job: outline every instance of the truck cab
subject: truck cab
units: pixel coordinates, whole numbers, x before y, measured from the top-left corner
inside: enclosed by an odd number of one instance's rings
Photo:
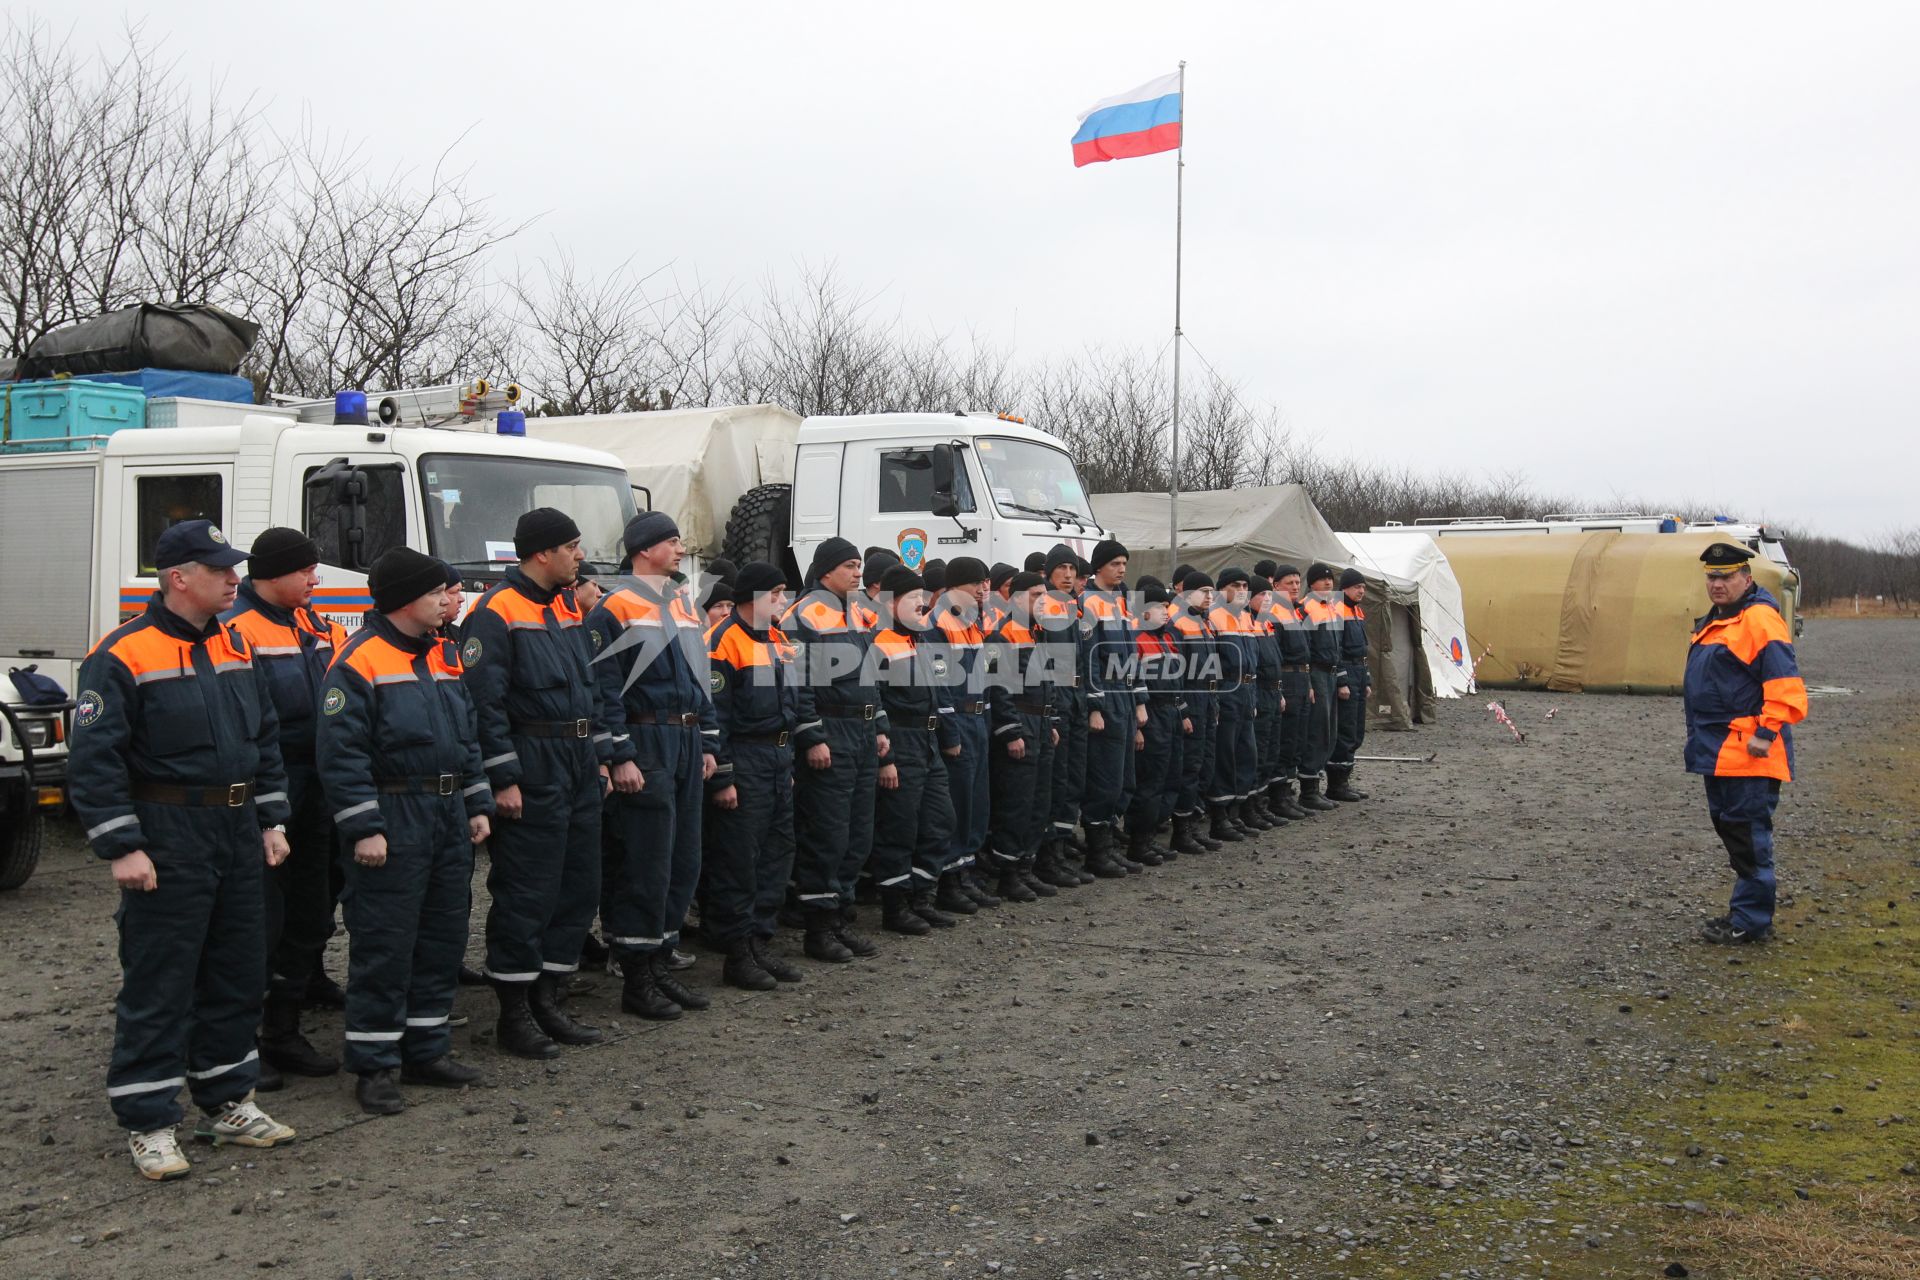
[[[385,550],[405,544],[456,564],[475,595],[515,561],[512,537],[518,515],[535,506],[557,506],[577,520],[588,562],[605,572],[619,568],[621,533],[636,507],[627,474],[614,457],[597,450],[474,429],[306,423],[236,405],[228,424],[121,430],[85,448],[0,455],[0,659],[8,666],[34,665],[73,695],[80,662],[102,636],[145,609],[158,584],[153,552],[161,532],[178,521],[207,517],[243,548],[270,525],[302,529],[322,547],[316,609],[352,631],[371,605],[366,572]],[[0,888],[8,887],[4,853],[26,820],[59,803],[68,723],[62,715],[14,705],[0,720]]]
[[[805,419],[795,441],[788,517],[775,533],[791,550],[790,571],[803,570],[822,541],[838,535],[860,546],[893,549],[909,567],[963,555],[1020,565],[1031,552],[1043,552],[1062,541],[1085,555],[1104,535],[1071,456],[1057,439],[1011,416],[994,414],[894,413]],[[729,539],[730,555],[748,551]]]

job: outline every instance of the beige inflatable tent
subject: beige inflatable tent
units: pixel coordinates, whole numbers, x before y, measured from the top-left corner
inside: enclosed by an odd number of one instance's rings
[[[1603,531],[1579,534],[1447,535],[1441,543],[1461,587],[1476,679],[1483,686],[1602,692],[1679,693],[1693,622],[1709,608],[1699,554],[1715,537],[1710,533],[1629,533]],[[1785,571],[1758,557],[1752,562],[1755,580],[1784,601]]]
[[[1304,571],[1317,560],[1341,569],[1357,566],[1368,579],[1368,628],[1375,685],[1372,711],[1376,727],[1404,730],[1433,715],[1432,684],[1419,650],[1418,586],[1411,581],[1390,577],[1364,562],[1357,565],[1300,485],[1283,485],[1180,494],[1179,559],[1211,574],[1234,564],[1250,571],[1256,562],[1269,558],[1296,565]],[[1174,565],[1169,549],[1171,496],[1163,493],[1093,494],[1094,511],[1101,524],[1130,550],[1130,578],[1148,573],[1165,581]]]

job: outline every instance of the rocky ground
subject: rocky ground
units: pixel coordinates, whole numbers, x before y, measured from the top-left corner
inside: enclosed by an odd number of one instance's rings
[[[293,1147],[246,1157],[199,1148],[192,1178],[163,1186],[136,1179],[101,1095],[115,985],[111,882],[65,829],[27,888],[0,901],[0,1267],[9,1277],[285,1271],[296,1276],[869,1277],[993,1274],[1088,1280],[1196,1275],[1495,1277],[1751,1274],[1713,1252],[1724,1211],[1827,1196],[1829,1188],[1911,1179],[1920,1150],[1914,1075],[1914,956],[1893,928],[1916,907],[1913,747],[1920,724],[1920,626],[1890,621],[1815,620],[1800,650],[1810,683],[1854,690],[1817,697],[1781,822],[1782,885],[1794,898],[1776,945],[1732,956],[1689,941],[1723,899],[1728,877],[1695,780],[1680,773],[1677,699],[1500,694],[1527,740],[1517,745],[1477,698],[1444,705],[1439,725],[1373,738],[1369,751],[1436,759],[1362,768],[1372,801],[1204,858],[984,915],[928,940],[883,939],[884,955],[849,967],[809,966],[805,984],[758,996],[715,987],[715,1009],[663,1028],[618,1014],[613,982],[580,1000],[616,1041],[545,1066],[501,1058],[489,1045],[486,992],[463,991],[457,1050],[489,1072],[489,1085],[374,1121],[356,1112],[348,1079],[304,1081],[265,1101],[302,1134]],[[694,977],[715,985],[718,959],[704,955]]]

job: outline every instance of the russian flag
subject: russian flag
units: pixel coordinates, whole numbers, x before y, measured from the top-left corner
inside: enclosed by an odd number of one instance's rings
[[[1081,124],[1072,141],[1074,166],[1159,153],[1180,148],[1182,104],[1179,72],[1155,79],[1124,93],[1101,100],[1079,116]]]

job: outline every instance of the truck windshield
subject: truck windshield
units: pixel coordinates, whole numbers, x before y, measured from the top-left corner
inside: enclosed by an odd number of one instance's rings
[[[443,454],[424,456],[419,463],[431,552],[464,571],[498,570],[517,562],[512,536],[519,515],[536,507],[553,507],[571,516],[582,532],[581,545],[589,564],[600,573],[618,571],[624,527],[636,510],[628,475],[621,470],[574,463],[476,455]]]
[[[1061,449],[1029,441],[995,437],[978,439],[975,449],[985,471],[988,487],[997,504],[1069,516],[1092,525],[1095,521],[1086,492],[1070,457]]]

